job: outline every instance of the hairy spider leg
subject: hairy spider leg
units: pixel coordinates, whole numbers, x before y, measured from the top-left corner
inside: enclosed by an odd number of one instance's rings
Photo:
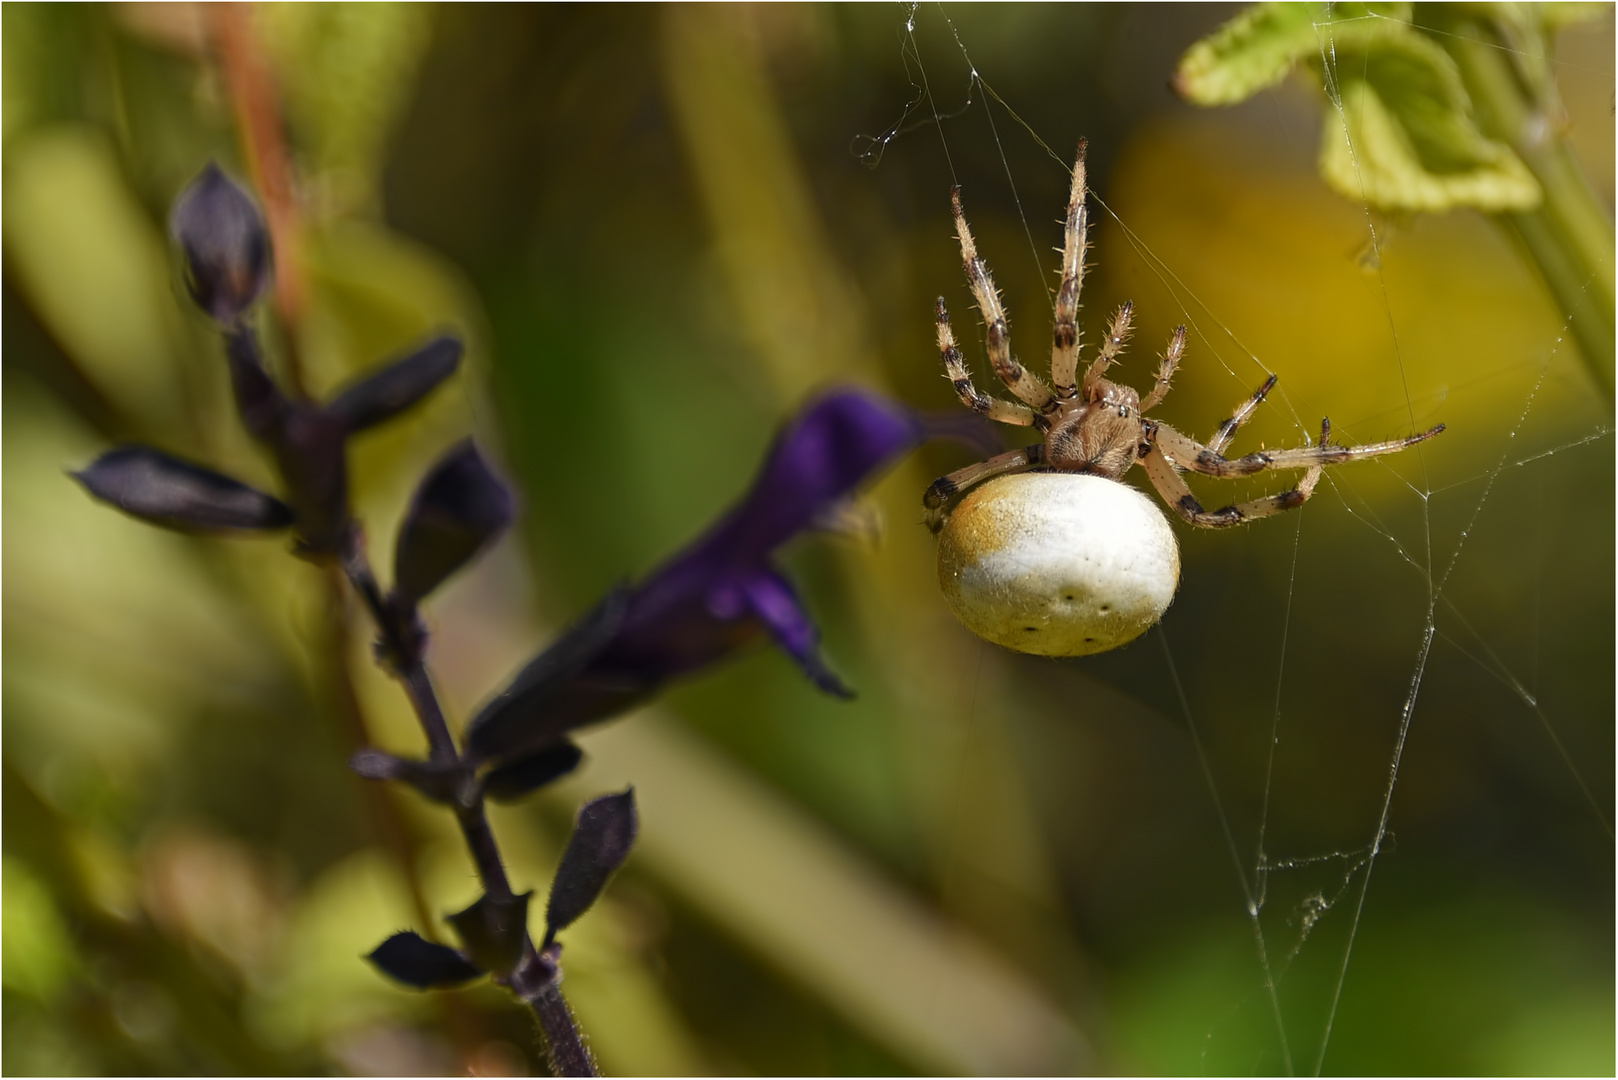
[[[1085,399],[1093,398],[1095,389],[1102,380],[1105,373],[1116,360],[1124,347],[1132,330],[1132,301],[1126,301],[1115,314],[1098,354],[1087,370],[1082,383]]]
[[[1403,438],[1358,446],[1320,446],[1258,451],[1243,457],[1231,459],[1158,421],[1147,434],[1150,442],[1161,447],[1167,456],[1179,467],[1207,475],[1226,479],[1251,475],[1269,469],[1304,469],[1319,465],[1331,465],[1398,452],[1435,436],[1445,430],[1443,423],[1426,431]]]
[[[1170,388],[1170,381],[1183,355],[1186,335],[1186,326],[1182,325],[1176,328],[1164,353],[1154,387],[1141,402],[1140,411],[1143,414],[1153,408],[1165,398]],[[1244,417],[1246,413],[1238,413]]]
[[[1040,415],[1036,425],[1048,428],[1050,415],[1060,412],[1061,405],[1045,384],[1013,358],[1010,347],[1008,323],[990,273],[984,261],[978,254],[961,206],[959,186],[952,191],[952,205],[965,272],[972,292],[986,323],[988,352],[993,369],[1014,395]]]
[[[1242,425],[1248,421],[1278,380],[1278,376],[1272,373],[1261,387],[1236,407],[1231,416],[1221,423],[1208,443],[1208,448],[1216,452],[1222,452]]]
[[[1319,463],[1310,466],[1296,488],[1273,495],[1209,511],[1205,510],[1158,444],[1152,440],[1141,463],[1154,487],[1165,502],[1191,525],[1208,528],[1221,528],[1234,526],[1276,514],[1300,506],[1311,497],[1325,466]],[[1322,421],[1322,447],[1328,443],[1330,432],[1329,418]]]
[[[954,339],[944,298],[939,297],[936,304],[938,345],[945,371],[961,401],[969,408],[993,420],[1019,426],[1032,426],[1035,422],[1035,414],[1028,406],[999,399],[983,393],[976,388]]]
[[[1045,461],[1045,447],[1043,442],[1016,450],[1003,453],[955,471],[934,481],[925,492],[923,501],[926,512],[925,520],[930,530],[935,533],[941,529],[945,519],[944,506],[956,493],[990,478],[1040,464]]]
[[[1053,385],[1058,396],[1070,400],[1078,395],[1075,378],[1080,345],[1080,337],[1077,322],[1078,300],[1082,289],[1088,220],[1086,201],[1086,140],[1081,139],[1078,146],[1064,228],[1064,242],[1060,284],[1056,298],[1051,367]]]

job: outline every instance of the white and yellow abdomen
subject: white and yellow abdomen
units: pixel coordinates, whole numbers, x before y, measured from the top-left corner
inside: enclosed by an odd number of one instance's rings
[[[1016,474],[993,479],[967,492],[940,532],[937,556],[939,582],[947,603],[964,625],[984,639],[1017,651],[1048,656],[1081,656],[1107,651],[1135,639],[1159,620],[1175,596],[1180,566],[1177,542],[1165,517],[1144,494],[1125,484],[1094,475],[1049,472]]]

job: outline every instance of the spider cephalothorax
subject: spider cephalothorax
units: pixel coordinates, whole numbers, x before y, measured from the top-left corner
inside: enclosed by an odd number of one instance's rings
[[[958,187],[951,196],[967,280],[986,323],[988,356],[995,371],[1017,400],[1011,402],[985,395],[974,387],[956,344],[943,298],[937,301],[937,338],[945,369],[964,405],[994,420],[1040,430],[1044,441],[976,463],[933,482],[924,496],[929,528],[941,529],[951,498],[990,477],[1032,468],[1096,475],[1119,482],[1132,465],[1140,464],[1162,499],[1190,524],[1209,528],[1235,525],[1300,505],[1311,496],[1323,466],[1400,451],[1445,430],[1442,424],[1410,437],[1351,447],[1329,444],[1330,422],[1323,422],[1320,443],[1310,447],[1258,451],[1239,458],[1225,458],[1222,451],[1276,383],[1274,374],[1223,423],[1206,445],[1144,415],[1162,401],[1185,348],[1185,327],[1176,329],[1163,355],[1154,386],[1142,400],[1134,389],[1105,379],[1131,332],[1132,306],[1126,302],[1114,316],[1096,356],[1080,378],[1077,373],[1080,343],[1076,320],[1087,239],[1085,144],[1080,142],[1066,215],[1061,284],[1056,297],[1050,386],[1012,358],[1005,314],[988,268],[978,253],[962,211]],[[1295,489],[1210,511],[1193,495],[1181,475],[1183,469],[1229,480],[1268,469],[1306,469]]]

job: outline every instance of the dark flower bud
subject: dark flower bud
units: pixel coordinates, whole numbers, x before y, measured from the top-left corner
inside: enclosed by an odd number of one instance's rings
[[[562,634],[551,646],[528,664],[501,693],[486,704],[468,725],[466,746],[469,758],[480,762],[508,760],[530,750],[551,745],[581,716],[592,720],[615,714],[595,707],[594,699],[604,695],[626,705],[649,694],[657,684],[651,681],[628,684],[580,680],[580,675],[621,630],[629,607],[630,591],[620,584],[594,609]]]
[[[365,958],[392,979],[418,989],[456,987],[485,973],[459,951],[444,945],[432,943],[409,930],[392,935]]]
[[[621,794],[603,796],[589,802],[581,809],[576,826],[553,882],[546,913],[547,927],[545,943],[549,944],[557,933],[572,923],[592,906],[613,874],[627,858],[638,833],[638,821],[632,787]]]
[[[472,962],[485,970],[503,976],[513,971],[522,958],[527,937],[527,910],[531,892],[497,899],[486,894],[470,907],[447,918],[461,939]]]
[[[270,442],[297,518],[299,538],[306,554],[331,555],[340,551],[348,523],[345,429],[336,420],[317,407],[299,403],[288,403],[278,428]]]
[[[454,447],[433,469],[420,486],[406,515],[396,549],[395,566],[395,594],[412,603],[422,598],[475,555],[511,523],[515,507],[511,494],[486,463],[470,439]]]
[[[171,231],[185,255],[188,287],[196,303],[218,323],[235,323],[259,295],[267,279],[270,266],[270,240],[263,216],[249,195],[211,162],[180,196],[171,216]]]
[[[328,404],[327,409],[342,421],[350,432],[359,431],[392,418],[422,399],[457,370],[463,351],[462,343],[456,337],[444,336],[431,341],[410,354],[360,378],[339,392]]]
[[[572,772],[582,762],[583,752],[571,742],[563,741],[494,769],[484,779],[483,790],[487,796],[501,802],[514,801]]]
[[[95,497],[147,522],[181,531],[206,533],[236,530],[273,530],[288,527],[293,521],[292,511],[278,499],[217,473],[180,460],[147,447],[127,446],[108,452],[83,471],[72,475]]]

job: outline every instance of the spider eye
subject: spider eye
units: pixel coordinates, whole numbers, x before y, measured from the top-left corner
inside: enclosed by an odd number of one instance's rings
[[[1128,406],[1120,406],[1117,414],[1121,417],[1127,418],[1130,414],[1130,410]]]

